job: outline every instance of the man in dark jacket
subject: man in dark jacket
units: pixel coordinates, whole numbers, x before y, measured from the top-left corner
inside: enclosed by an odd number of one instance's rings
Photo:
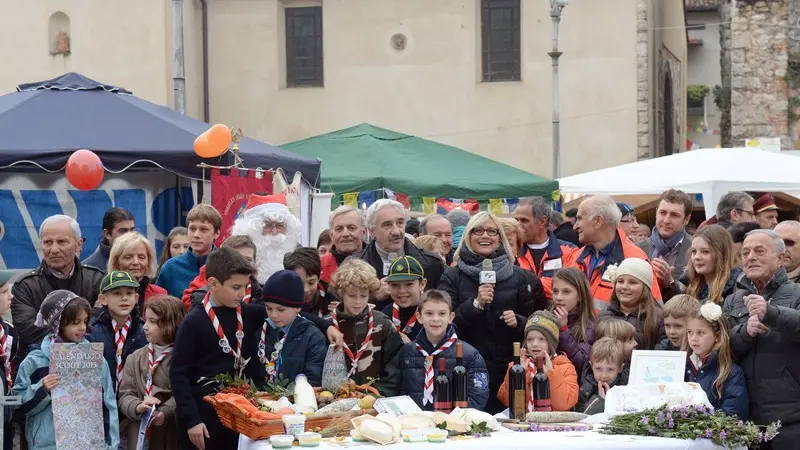
[[[650,260],[655,272],[659,285],[663,289],[669,289],[671,284],[678,280],[684,272],[688,261],[692,238],[684,229],[690,219],[693,206],[691,198],[681,190],[669,189],[661,194],[656,213],[656,223],[650,236],[637,244],[646,254]]]
[[[100,269],[106,272],[110,254],[110,250],[116,238],[125,233],[135,230],[135,223],[133,215],[124,208],[113,207],[107,210],[102,218],[103,238],[100,244],[92,254],[82,262],[82,264]]]
[[[88,300],[91,305],[95,305],[104,272],[98,268],[82,265],[78,258],[82,248],[82,238],[79,224],[70,217],[63,215],[53,215],[44,220],[40,227],[39,234],[44,258],[40,267],[22,276],[13,286],[12,317],[20,336],[20,350],[17,358],[20,363],[27,354],[29,345],[38,344],[46,333],[45,329],[33,326],[43,300],[50,292],[60,289],[68,290]]]
[[[404,255],[414,257],[422,266],[425,274],[426,284],[426,290],[436,288],[445,268],[440,256],[435,254],[419,250],[412,242],[405,237],[405,228],[406,214],[402,204],[393,200],[382,199],[375,202],[366,212],[367,226],[374,239],[362,252],[353,256],[365,261],[375,268],[378,278],[382,279],[388,275],[391,262],[396,258]],[[377,309],[381,309],[391,302],[388,283],[383,280],[375,299]]]
[[[741,256],[746,277],[739,283],[740,289],[726,299],[724,305],[724,312],[731,326],[731,346],[735,359],[743,367],[749,393],[751,418],[756,424],[765,425],[780,420],[782,424],[779,435],[770,443],[773,450],[796,449],[800,433],[800,409],[796,408],[800,400],[800,360],[796,357],[800,340],[800,284],[789,282],[785,269],[781,265],[781,255],[785,249],[784,243],[774,231],[758,229],[750,232],[745,239]]]
[[[559,211],[554,211],[551,215],[551,226],[553,234],[560,240],[568,242],[576,246],[580,245],[578,233],[573,229],[575,215],[573,215],[571,219],[562,215]],[[576,207],[571,210],[577,212]]]

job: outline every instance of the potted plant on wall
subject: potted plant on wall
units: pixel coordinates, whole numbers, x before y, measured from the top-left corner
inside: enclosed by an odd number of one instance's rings
[[[704,112],[704,105],[706,96],[710,93],[710,87],[703,85],[689,85],[687,88],[687,115],[702,116]]]

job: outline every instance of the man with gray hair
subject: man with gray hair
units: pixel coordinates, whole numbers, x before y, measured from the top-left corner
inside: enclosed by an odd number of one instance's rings
[[[521,268],[534,273],[542,282],[545,294],[548,299],[552,297],[552,277],[556,271],[563,267],[563,258],[574,250],[575,246],[568,242],[558,239],[549,227],[552,210],[549,203],[542,197],[532,197],[521,200],[514,212],[514,216],[524,230],[524,236],[520,236],[522,243],[517,260]]]
[[[782,239],[786,248],[783,260],[783,265],[790,280],[796,283],[800,280],[800,222],[792,220],[788,220],[779,223],[775,226],[774,230]]]
[[[412,256],[422,265],[426,282],[426,289],[432,289],[436,287],[444,270],[444,265],[440,256],[420,250],[405,236],[406,211],[401,203],[388,199],[380,199],[374,203],[367,209],[366,216],[367,227],[373,239],[360,254],[354,256],[363,260],[374,267],[381,282],[381,287],[376,296],[376,307],[380,310],[391,302],[388,283],[382,280],[388,275],[391,263],[396,259],[402,256]]]
[[[759,229],[748,232],[742,247],[742,263],[745,276],[739,283],[740,289],[725,299],[723,311],[731,326],[730,341],[734,357],[744,370],[750,401],[750,416],[755,423],[766,424],[780,420],[782,427],[776,439],[770,442],[772,450],[796,449],[800,433],[800,410],[796,407],[800,399],[800,385],[797,378],[800,373],[800,361],[797,357],[800,339],[800,284],[790,282],[782,262],[785,245],[780,236],[772,230]]]
[[[25,356],[30,345],[39,343],[47,331],[34,325],[40,306],[47,294],[55,290],[62,289],[68,290],[88,300],[92,306],[96,302],[101,281],[104,275],[103,271],[95,267],[82,265],[79,258],[82,249],[83,241],[79,225],[73,218],[65,215],[54,215],[45,219],[40,226],[39,235],[43,258],[40,267],[22,276],[13,286],[12,314],[14,325],[20,334],[20,362]]]
[[[576,218],[575,229],[583,246],[564,257],[564,267],[575,267],[583,271],[588,277],[596,311],[604,310],[608,305],[614,288],[611,278],[613,271],[606,271],[611,266],[617,267],[625,258],[637,258],[648,260],[647,255],[633,243],[626,239],[622,239],[618,229],[622,213],[612,197],[599,195],[589,197],[580,204]],[[660,290],[656,283],[652,285],[652,293],[656,300],[662,299]],[[657,279],[654,271],[653,278]]]
[[[362,213],[354,207],[343,205],[332,211],[329,217],[329,230],[332,242],[329,252],[321,256],[321,274],[320,279],[327,285],[338,267],[347,258],[362,251],[364,244],[364,239],[366,228]]]
[[[745,222],[757,222],[756,214],[753,207],[754,201],[753,197],[744,192],[738,191],[732,191],[725,194],[720,200],[717,206],[716,215],[703,222],[701,226],[713,224],[718,224],[727,229],[735,224]]]

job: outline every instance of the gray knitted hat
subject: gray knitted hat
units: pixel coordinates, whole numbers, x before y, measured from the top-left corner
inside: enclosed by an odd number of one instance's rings
[[[53,333],[58,333],[60,326],[61,315],[68,304],[74,300],[81,297],[72,292],[67,290],[55,290],[48,294],[41,305],[34,325],[40,328],[44,328]]]
[[[447,213],[446,217],[449,219],[453,227],[462,226],[466,226],[469,221],[471,217],[468,212],[461,208],[455,208]]]

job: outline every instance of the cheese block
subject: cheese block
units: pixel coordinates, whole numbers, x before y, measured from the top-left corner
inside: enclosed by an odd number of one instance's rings
[[[364,420],[360,423],[357,429],[359,434],[369,440],[384,445],[391,443],[395,440],[392,426],[380,420],[372,418]]]
[[[422,414],[412,414],[408,415],[401,416],[397,418],[402,426],[402,430],[420,429],[427,428],[432,428],[436,426],[436,422],[430,417]]]
[[[437,425],[444,423],[446,423],[446,430],[458,433],[467,433],[470,429],[470,424],[463,420],[456,417],[453,417],[447,414],[438,411],[433,413],[433,418]]]
[[[466,408],[459,411],[451,412],[450,416],[455,416],[471,424],[479,424],[485,422],[487,427],[492,431],[496,431],[500,429],[500,425],[495,417],[488,413],[472,408]]]
[[[393,439],[399,438],[402,430],[402,424],[397,418],[392,415],[384,413],[379,413],[375,418],[387,424],[392,427],[393,433]]]

